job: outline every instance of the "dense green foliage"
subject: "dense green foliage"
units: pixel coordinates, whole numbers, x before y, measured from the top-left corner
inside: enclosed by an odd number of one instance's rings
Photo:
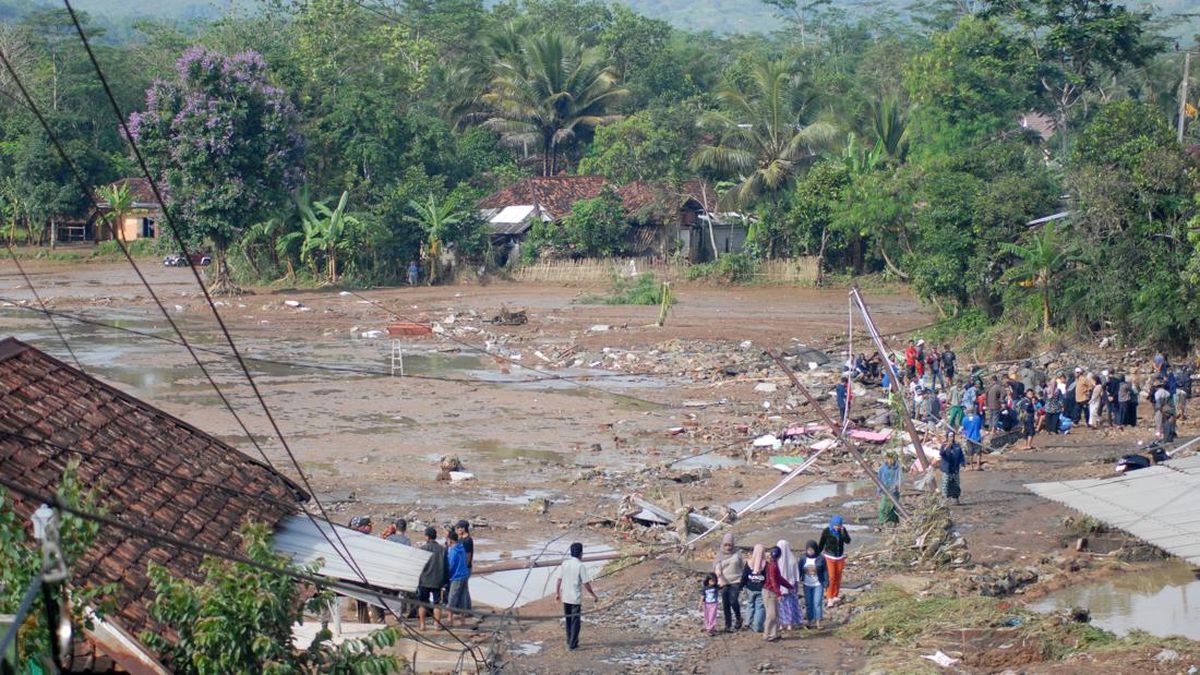
[[[598,173],[614,182],[707,180],[715,211],[736,211],[748,219],[746,261],[802,255],[818,256],[825,275],[881,273],[904,281],[946,317],[969,315],[1032,330],[1120,330],[1127,339],[1185,346],[1198,325],[1193,281],[1200,272],[1194,230],[1198,166],[1186,147],[1200,139],[1194,122],[1181,146],[1173,137],[1182,54],[1162,38],[1170,22],[1118,0],[923,0],[899,11],[847,12],[845,3],[772,0],[756,7],[779,18],[771,35],[702,34],[670,25],[671,2],[645,14],[595,0],[454,0],[383,5],[346,0],[266,0],[253,11],[186,26],[143,20],[120,42],[97,33],[101,59],[124,107],[142,121],[157,109],[182,112],[187,104],[165,105],[162,94],[183,87],[189,54],[237,63],[252,51],[255,81],[222,101],[190,137],[202,141],[211,119],[261,120],[270,133],[234,153],[255,163],[206,162],[186,143],[146,145],[187,219],[188,232],[218,249],[228,242],[239,278],[355,284],[396,283],[411,260],[421,261],[426,280],[440,281],[493,260],[486,231],[472,208],[481,196],[535,174]],[[60,14],[26,12],[3,26],[0,38],[93,185],[132,173],[126,149]],[[84,214],[84,201],[26,112],[7,98],[0,99],[0,216],[10,239],[44,240],[52,216]],[[521,257],[614,255],[628,250],[629,220],[609,195],[582,202],[561,222],[535,224]],[[1053,228],[1053,250],[1043,250],[1048,230],[1028,222],[1062,211]],[[257,186],[248,199],[234,177]],[[201,205],[187,186],[203,186]]]
[[[0,488],[0,560],[5,561],[0,567],[0,614],[15,614],[24,593],[35,576],[42,573],[43,561],[40,543],[29,536],[29,523],[19,518],[7,498],[7,492]],[[40,593],[18,635],[18,653],[22,663],[32,659],[48,670],[50,665],[49,644],[45,612]],[[99,530],[99,524],[60,511],[60,547],[68,567],[88,550]],[[111,609],[111,596],[116,590],[112,585],[99,588],[78,586],[68,581],[58,593],[69,593],[71,597],[76,640],[79,636],[78,627],[89,624],[84,611],[89,606],[101,616]],[[77,477],[77,465],[71,463],[64,472],[58,492],[60,499],[70,507],[93,512],[100,511],[95,491],[84,489]]]
[[[313,643],[305,650],[294,649],[292,642],[293,625],[302,621],[305,607],[321,613],[332,594],[318,591],[307,602],[303,599],[311,591],[287,575],[267,572],[250,565],[209,558],[200,567],[205,581],[198,583],[172,576],[165,568],[152,564],[149,570],[150,582],[156,594],[150,612],[153,618],[171,629],[178,639],[169,640],[162,634],[143,633],[142,640],[165,657],[173,672],[194,675],[215,675],[227,673],[336,673],[341,675],[396,672],[399,668],[399,659],[379,652],[395,643],[399,636],[396,628],[382,628],[365,638],[333,645],[330,631],[322,627]],[[240,530],[245,557],[261,564],[286,569],[289,560],[271,551],[268,527],[250,524]],[[311,576],[320,568],[315,562],[300,570]]]

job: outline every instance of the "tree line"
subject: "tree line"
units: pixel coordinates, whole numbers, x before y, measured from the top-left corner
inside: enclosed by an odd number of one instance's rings
[[[640,179],[675,185],[698,177],[716,187],[718,210],[749,216],[748,259],[817,255],[826,274],[882,274],[907,282],[944,316],[966,328],[1006,323],[1036,329],[1117,330],[1133,339],[1185,347],[1196,329],[1197,191],[1196,126],[1177,139],[1178,116],[1194,120],[1197,91],[1180,107],[1183,53],[1197,43],[1164,39],[1168,18],[1108,0],[923,0],[907,15],[811,20],[791,2],[769,2],[789,21],[771,35],[722,35],[687,31],[598,0],[410,1],[383,6],[364,0],[268,0],[251,12],[188,25],[140,20],[116,40],[92,23],[89,29],[132,131],[167,190],[183,237],[211,248],[232,278],[362,284],[397,282],[411,260],[440,261],[448,250],[473,265],[489,263],[489,238],[473,207],[478,198],[530,175],[599,174],[618,184]],[[57,135],[94,186],[136,173],[126,144],[63,11],[28,10],[0,25],[0,47],[37,98]],[[45,240],[52,216],[86,212],[86,200],[15,93],[8,73],[0,73],[0,210],[8,240]],[[575,253],[616,253],[614,204],[601,199],[545,240],[568,242]]]

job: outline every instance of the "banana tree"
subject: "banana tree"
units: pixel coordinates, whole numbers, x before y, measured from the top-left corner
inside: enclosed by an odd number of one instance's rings
[[[430,269],[427,277],[431,285],[437,280],[439,259],[449,228],[462,222],[464,215],[452,200],[444,200],[440,203],[435,195],[430,193],[425,202],[409,200],[409,207],[413,214],[408,219],[422,228],[426,236],[426,247],[430,262]]]
[[[321,254],[324,259],[329,283],[338,283],[338,254],[349,249],[349,236],[352,229],[362,225],[354,216],[347,215],[348,191],[344,191],[335,209],[331,209],[325,204],[320,202],[310,205],[303,203],[299,205],[303,227],[303,242],[301,246],[301,260],[307,259],[315,264],[316,254]]]

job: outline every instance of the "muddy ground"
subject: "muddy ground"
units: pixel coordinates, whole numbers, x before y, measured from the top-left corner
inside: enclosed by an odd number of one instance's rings
[[[266,290],[221,302],[221,312],[315,492],[338,519],[370,514],[378,524],[400,515],[419,525],[472,520],[480,564],[561,552],[576,539],[592,550],[641,550],[663,543],[664,534],[612,528],[622,496],[636,492],[669,508],[675,501],[718,514],[721,507],[766,492],[782,474],[761,464],[769,453],[748,454],[751,438],[819,418],[761,353],[764,347],[789,354],[793,367],[807,369],[808,348],[846,349],[847,290],[683,285],[665,327],[654,326],[658,308],[583,304],[580,299],[605,290],[496,282],[484,286],[418,287],[363,292]],[[963,474],[964,501],[952,514],[972,553],[971,566],[934,573],[888,568],[887,533],[875,529],[875,489],[845,456],[823,459],[805,487],[732,527],[744,547],[787,538],[798,548],[835,512],[845,516],[854,536],[847,574],[847,603],[834,610],[825,630],[790,633],[773,645],[748,632],[711,638],[700,633],[699,574],[711,563],[715,537],[680,555],[668,546],[638,565],[607,569],[596,585],[602,602],[585,620],[581,651],[567,654],[555,621],[487,622],[471,633],[484,645],[496,631],[513,639],[507,669],[518,672],[806,672],[939,670],[916,656],[940,649],[964,660],[951,667],[973,672],[1079,672],[1094,669],[1184,672],[1200,661],[1195,644],[1156,640],[1054,651],[1033,639],[1033,622],[953,631],[932,624],[903,639],[867,637],[846,622],[871,615],[871,594],[887,586],[907,589],[916,599],[946,593],[977,597],[980,580],[1031,567],[1039,577],[1005,602],[1019,608],[1064,586],[1094,579],[1155,573],[1164,562],[1125,562],[1108,553],[1126,543],[1121,535],[1091,535],[1092,551],[1074,551],[1078,534],[1062,524],[1071,513],[1024,490],[1025,482],[1107,475],[1113,459],[1152,434],[1146,424],[1133,431],[1083,431],[1039,441],[1043,447],[991,456],[984,471]],[[259,451],[213,392],[190,356],[178,345],[60,318],[60,324],[84,369],[256,455]],[[171,338],[168,324],[124,264],[65,265],[30,262],[25,264],[44,300],[55,310]],[[196,346],[219,351],[228,349],[188,272],[146,262],[143,267],[172,317]],[[32,297],[10,262],[0,263],[0,321],[4,331],[69,360],[47,318],[25,309]],[[288,475],[295,475],[240,372],[228,355],[199,352],[263,451]],[[521,616],[556,615],[550,576],[518,572],[472,582],[476,602],[505,607],[517,600]],[[895,334],[927,326],[934,318],[902,288],[865,293],[881,332]],[[402,339],[405,377],[394,375],[393,343],[382,331],[397,318],[438,324],[438,335]],[[456,456],[475,479],[458,482],[436,480],[442,456]],[[526,325],[502,326],[487,322],[504,306],[527,311]],[[827,399],[834,371],[825,367],[804,376]],[[1185,438],[1200,432],[1190,421],[1180,431]]]

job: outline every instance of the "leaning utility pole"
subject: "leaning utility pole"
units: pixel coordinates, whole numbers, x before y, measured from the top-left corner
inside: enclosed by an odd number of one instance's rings
[[[898,374],[892,364],[891,359],[879,333],[865,305],[858,287],[854,286],[850,291],[850,295],[859,309],[872,339],[887,370],[891,390],[895,396],[901,403],[901,412],[905,428],[913,444],[916,461],[919,470],[923,472],[927,469],[922,441],[908,410],[907,402],[900,384]]]
[[[1190,65],[1192,53],[1189,50],[1185,55],[1183,71],[1183,75],[1180,86],[1178,119],[1177,134],[1177,140],[1181,145],[1184,139],[1187,119],[1188,91],[1190,69]]]
[[[801,382],[790,367],[783,361],[781,357],[770,350],[766,350],[767,355],[780,367],[790,380],[794,387],[803,394],[811,406],[822,416],[832,432],[838,433],[838,440],[844,442],[845,447],[871,480],[875,483],[880,493],[893,503],[899,516],[907,518],[909,514],[898,499],[888,487],[884,485],[874,469],[870,465],[854,442],[846,438],[844,428],[839,434],[837,424]]]

